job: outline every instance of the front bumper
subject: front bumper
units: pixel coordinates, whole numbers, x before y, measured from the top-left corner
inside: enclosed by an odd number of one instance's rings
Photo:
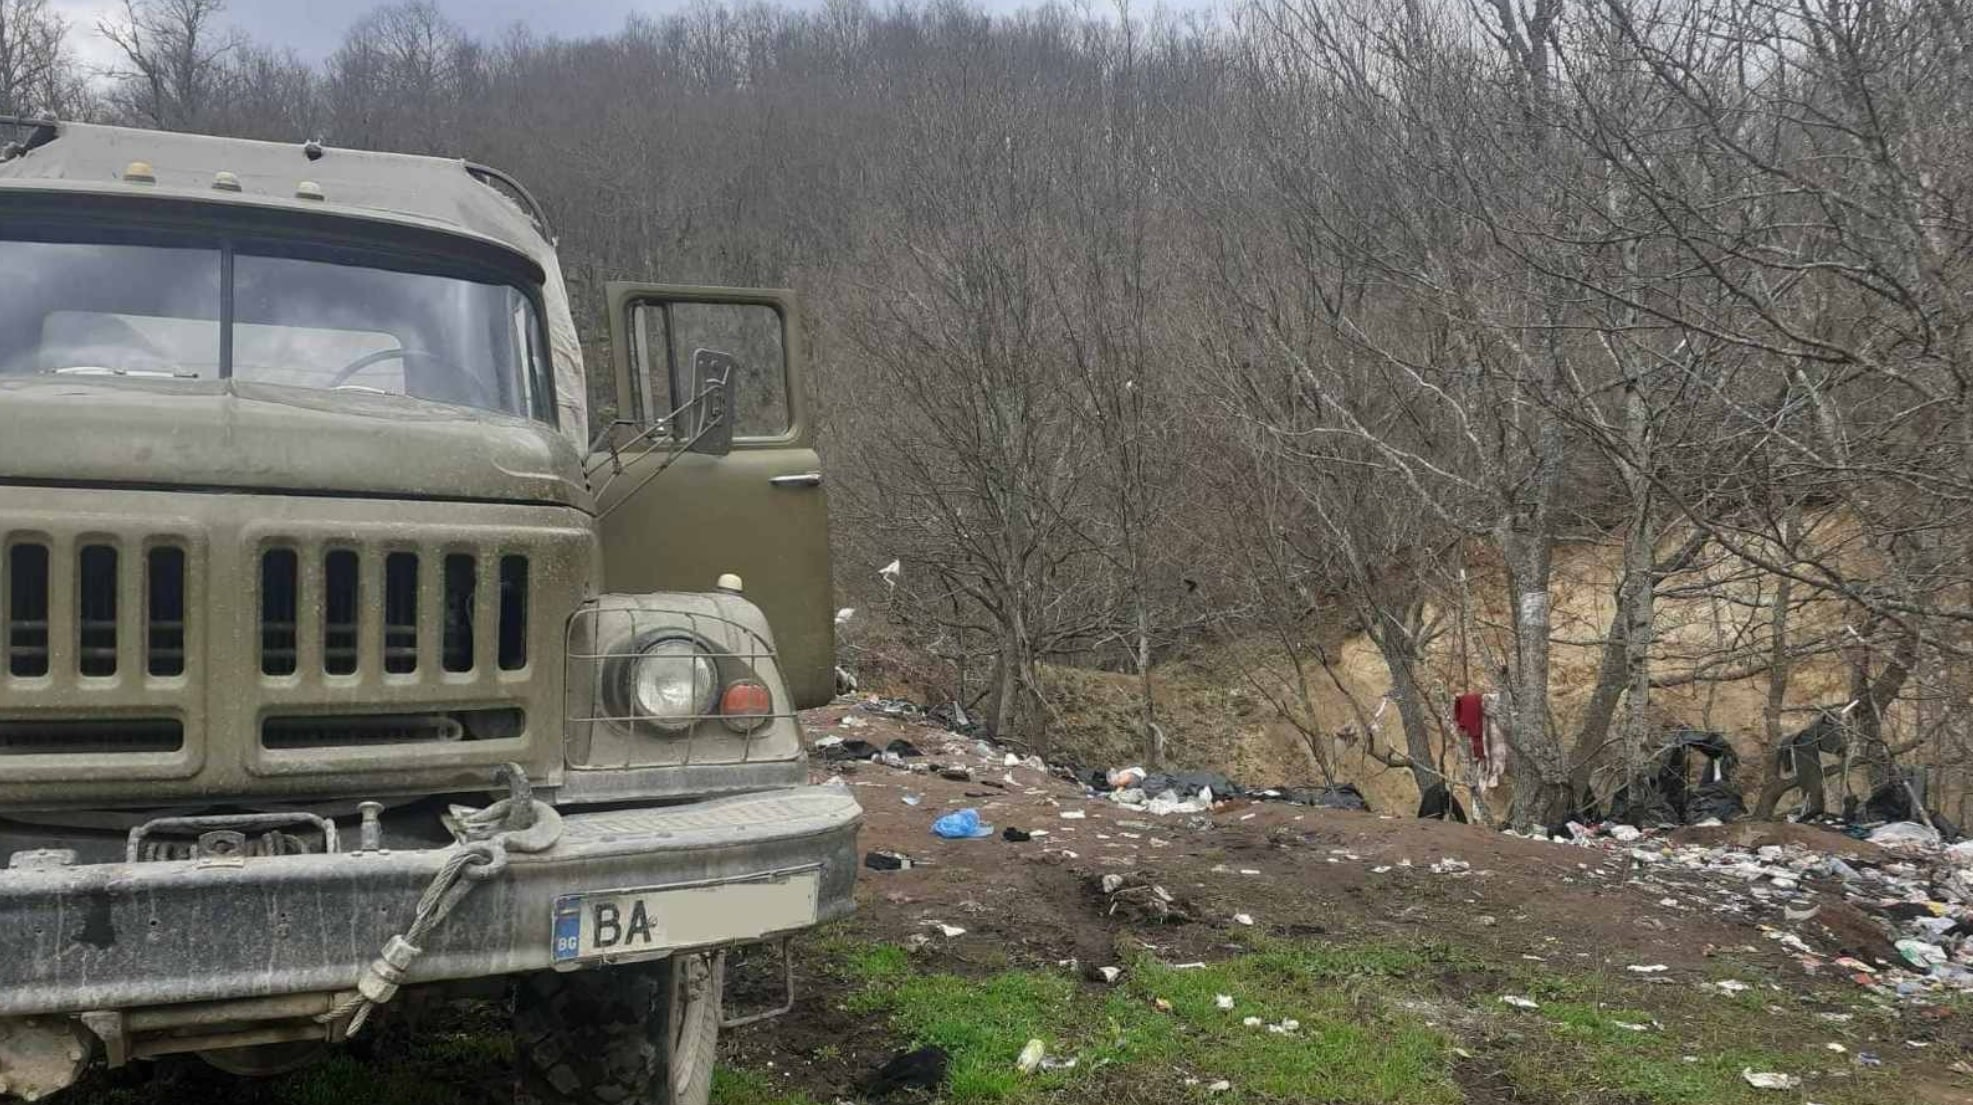
[[[129,1009],[177,1003],[349,990],[388,938],[409,928],[420,896],[446,859],[449,849],[247,858],[230,867],[196,860],[0,871],[0,1016]],[[820,869],[819,916],[824,921],[850,912],[856,868],[855,835],[863,812],[847,790],[812,786],[675,806],[563,814],[563,836],[549,851],[511,855],[507,871],[475,888],[429,937],[406,982],[416,984],[534,971],[550,967],[554,902],[562,894],[615,888],[739,882],[795,869]]]

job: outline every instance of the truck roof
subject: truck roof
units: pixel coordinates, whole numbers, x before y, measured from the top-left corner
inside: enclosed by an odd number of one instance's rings
[[[33,125],[38,132],[22,154],[0,162],[0,189],[53,190],[126,195],[138,187],[182,199],[345,214],[412,223],[489,240],[526,255],[546,268],[553,266],[553,247],[533,214],[487,181],[498,174],[458,159],[400,154],[58,121]],[[150,166],[155,183],[126,180],[126,169],[136,162]],[[214,187],[219,173],[230,173],[239,190]],[[320,188],[320,200],[297,195],[304,181]]]
[[[9,191],[127,196],[140,189],[161,199],[252,206],[395,222],[475,238],[523,255],[540,268],[547,292],[545,303],[562,430],[580,447],[587,442],[587,405],[579,343],[554,246],[540,214],[519,184],[494,170],[456,159],[327,147],[312,143],[282,143],[81,123],[6,120],[28,128],[25,148],[0,161],[0,196]],[[153,183],[126,179],[133,161],[150,167]],[[304,181],[320,189],[320,199],[297,195]],[[239,189],[215,187],[221,173],[231,174]],[[495,179],[520,197],[519,201],[493,185]]]

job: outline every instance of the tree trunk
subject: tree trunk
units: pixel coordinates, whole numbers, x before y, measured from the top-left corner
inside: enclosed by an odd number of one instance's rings
[[[1786,738],[1782,725],[1782,713],[1793,666],[1788,652],[1789,610],[1792,599],[1793,579],[1781,575],[1777,583],[1770,620],[1770,646],[1767,694],[1763,712],[1763,725],[1767,751],[1762,787],[1752,814],[1755,820],[1772,820],[1778,802],[1789,788],[1791,777],[1783,772],[1783,742]]]
[[[1552,560],[1552,544],[1544,526],[1531,534],[1509,523],[1499,531],[1498,541],[1507,562],[1514,602],[1514,638],[1515,666],[1512,672],[1505,718],[1515,777],[1509,820],[1517,827],[1545,826],[1566,817],[1572,803],[1568,765],[1550,726],[1547,704],[1550,654],[1550,595],[1547,587]]]
[[[1146,768],[1155,771],[1164,767],[1164,743],[1163,734],[1156,720],[1154,689],[1151,674],[1151,651],[1149,613],[1140,587],[1136,600],[1136,625],[1137,637],[1134,657],[1139,678]]]
[[[1434,765],[1423,693],[1415,676],[1416,652],[1414,611],[1407,611],[1406,626],[1395,625],[1389,615],[1379,614],[1385,620],[1377,632],[1371,634],[1391,676],[1391,696],[1397,706],[1404,735],[1407,764],[1421,795],[1442,777]]]

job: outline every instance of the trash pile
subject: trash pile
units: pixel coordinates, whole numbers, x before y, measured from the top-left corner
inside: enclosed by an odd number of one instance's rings
[[[1558,841],[1611,852],[1629,861],[1628,883],[1656,895],[1659,907],[1675,912],[1707,911],[1743,919],[1792,954],[1808,973],[1836,970],[1864,989],[1887,1000],[1927,1003],[1946,993],[1973,992],[1973,841],[1945,847],[1937,831],[1915,822],[1891,822],[1869,832],[1867,853],[1833,832],[1827,851],[1792,842],[1754,847],[1684,843],[1619,822],[1591,828],[1574,822]],[[1877,934],[1832,924],[1816,891],[1836,894],[1877,926]]]
[[[1092,770],[1077,777],[1090,793],[1137,812],[1159,815],[1208,813],[1216,802],[1237,798],[1259,801],[1276,801],[1314,807],[1366,811],[1370,807],[1358,788],[1348,784],[1320,787],[1277,787],[1261,789],[1247,788],[1218,772],[1147,773],[1142,767],[1133,766],[1106,770]]]
[[[957,702],[926,708],[908,700],[871,696],[860,702],[836,724],[851,731],[869,726],[868,714],[938,729],[967,741],[948,740],[937,749],[928,741],[924,749],[900,737],[881,747],[868,740],[832,733],[814,741],[815,756],[830,763],[873,762],[896,769],[929,773],[955,781],[975,781],[989,788],[1013,783],[1008,776],[999,784],[950,759],[972,757],[986,767],[1025,767],[1081,784],[1088,797],[1103,798],[1134,812],[1157,816],[1209,814],[1217,803],[1236,798],[1369,812],[1369,803],[1355,785],[1343,784],[1315,787],[1247,788],[1216,771],[1150,772],[1137,766],[1082,771],[1048,764],[1041,757],[1013,752],[983,736],[984,727]],[[945,757],[947,762],[933,761],[929,755]]]

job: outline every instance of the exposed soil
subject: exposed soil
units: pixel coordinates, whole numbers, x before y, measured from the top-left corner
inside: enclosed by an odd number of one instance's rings
[[[921,765],[966,765],[975,779],[963,782],[871,762],[814,764],[817,780],[839,776],[867,810],[860,847],[902,853],[915,862],[908,870],[860,872],[854,938],[906,945],[920,968],[964,974],[1075,961],[1085,969],[1116,963],[1125,948],[1150,947],[1165,961],[1211,960],[1237,951],[1238,914],[1273,934],[1392,944],[1450,943],[1492,962],[1534,961],[1622,978],[1630,965],[1663,964],[1658,980],[1688,986],[1722,975],[1721,955],[1735,968],[1786,986],[1798,1001],[1836,1010],[1856,1000],[1850,982],[1827,972],[1814,976],[1757,926],[1778,920],[1756,908],[1733,914],[1734,888],[1704,884],[1685,873],[1639,868],[1624,855],[1511,836],[1476,826],[1264,802],[1223,803],[1210,814],[1151,817],[1084,794],[1077,784],[1025,766],[982,766],[972,741],[922,725],[857,712],[851,728],[839,727],[848,709],[838,705],[809,715],[811,731],[885,743],[903,736],[925,752]],[[902,1042],[841,1007],[842,983],[801,955],[802,1002],[794,1015],[731,1034],[728,1057],[751,1070],[771,1069],[821,1101],[843,1094]],[[1910,1012],[1901,1033],[1943,1045],[1912,1072],[1925,1101],[1972,1102],[1968,1078],[1944,1069],[1970,1040],[1964,1018],[1951,1009]],[[1842,901],[1835,888],[1810,885],[1822,912],[1798,931],[1826,950],[1888,961],[1896,954],[1874,920]],[[1798,842],[1868,863],[1890,858],[1879,848],[1810,827],[1762,825],[1679,831],[1678,842],[1749,845]],[[1188,923],[1158,923],[1133,909],[1116,909],[1095,884],[1113,872],[1161,885],[1194,916]],[[1470,1102],[1522,1100],[1488,1067],[1468,1061],[1454,1071]],[[991,838],[948,841],[929,832],[936,816],[971,806],[997,830]],[[1438,982],[1446,996],[1490,1003],[1503,980],[1479,970],[1452,973]],[[1027,843],[1009,843],[997,831],[1009,827],[1047,832]],[[938,924],[967,930],[946,938]]]
[[[776,1091],[827,1102],[850,1097],[870,1072],[905,1044],[882,1018],[853,1011],[842,961],[845,947],[880,942],[909,948],[913,968],[969,976],[1076,961],[1086,977],[1147,950],[1166,963],[1219,960],[1244,951],[1243,938],[1259,931],[1306,941],[1460,949],[1430,983],[1434,1017],[1461,1029],[1492,1015],[1518,966],[1537,963],[1652,996],[1647,1007],[1670,1020],[1682,1004],[1712,1001],[1700,984],[1731,976],[1755,981],[1771,1009],[1832,1012],[1864,1008],[1863,993],[1839,970],[1806,971],[1798,956],[1760,931],[1778,917],[1720,879],[1607,851],[1526,839],[1465,825],[1274,803],[1227,802],[1207,814],[1155,817],[1086,796],[1077,784],[1029,767],[984,764],[972,741],[920,724],[877,716],[838,705],[809,715],[810,734],[860,738],[881,747],[899,736],[919,746],[925,770],[814,760],[814,777],[851,786],[867,812],[860,847],[909,855],[914,866],[894,871],[859,870],[857,916],[794,945],[799,1002],[790,1015],[724,1033],[721,1062],[769,1078]],[[459,1003],[430,1022],[403,1008],[362,1049],[396,1081],[360,1082],[347,1070],[292,1075],[288,1086],[232,1082],[187,1059],[95,1077],[75,1098],[86,1105],[129,1102],[310,1105],[366,1094],[397,1100],[504,1100],[507,1092],[498,1003]],[[1883,1049],[1913,1101],[1973,1105],[1972,1034],[1959,1005],[1903,1006],[1867,1046]],[[1791,927],[1826,956],[1845,951],[1867,961],[1895,955],[1875,921],[1811,879],[1819,914]],[[1515,1083],[1503,1066],[1521,1044],[1514,1035],[1461,1051],[1452,1072],[1465,1101],[1560,1105],[1565,1100]],[[1795,841],[1871,864],[1891,858],[1875,847],[1800,825],[1679,830],[1674,841],[1749,846]],[[778,1000],[779,959],[754,954],[734,966],[736,1014],[771,1007]],[[996,828],[992,837],[948,842],[929,831],[936,816],[967,806]],[[1163,895],[1105,892],[1105,874]],[[942,779],[929,765],[965,766],[972,779]],[[1001,838],[1006,827],[1046,833],[1020,844]],[[442,1086],[450,1097],[391,1087]],[[1636,965],[1664,965],[1648,975],[1626,971]],[[1566,1101],[1619,1100],[1594,1093]]]

